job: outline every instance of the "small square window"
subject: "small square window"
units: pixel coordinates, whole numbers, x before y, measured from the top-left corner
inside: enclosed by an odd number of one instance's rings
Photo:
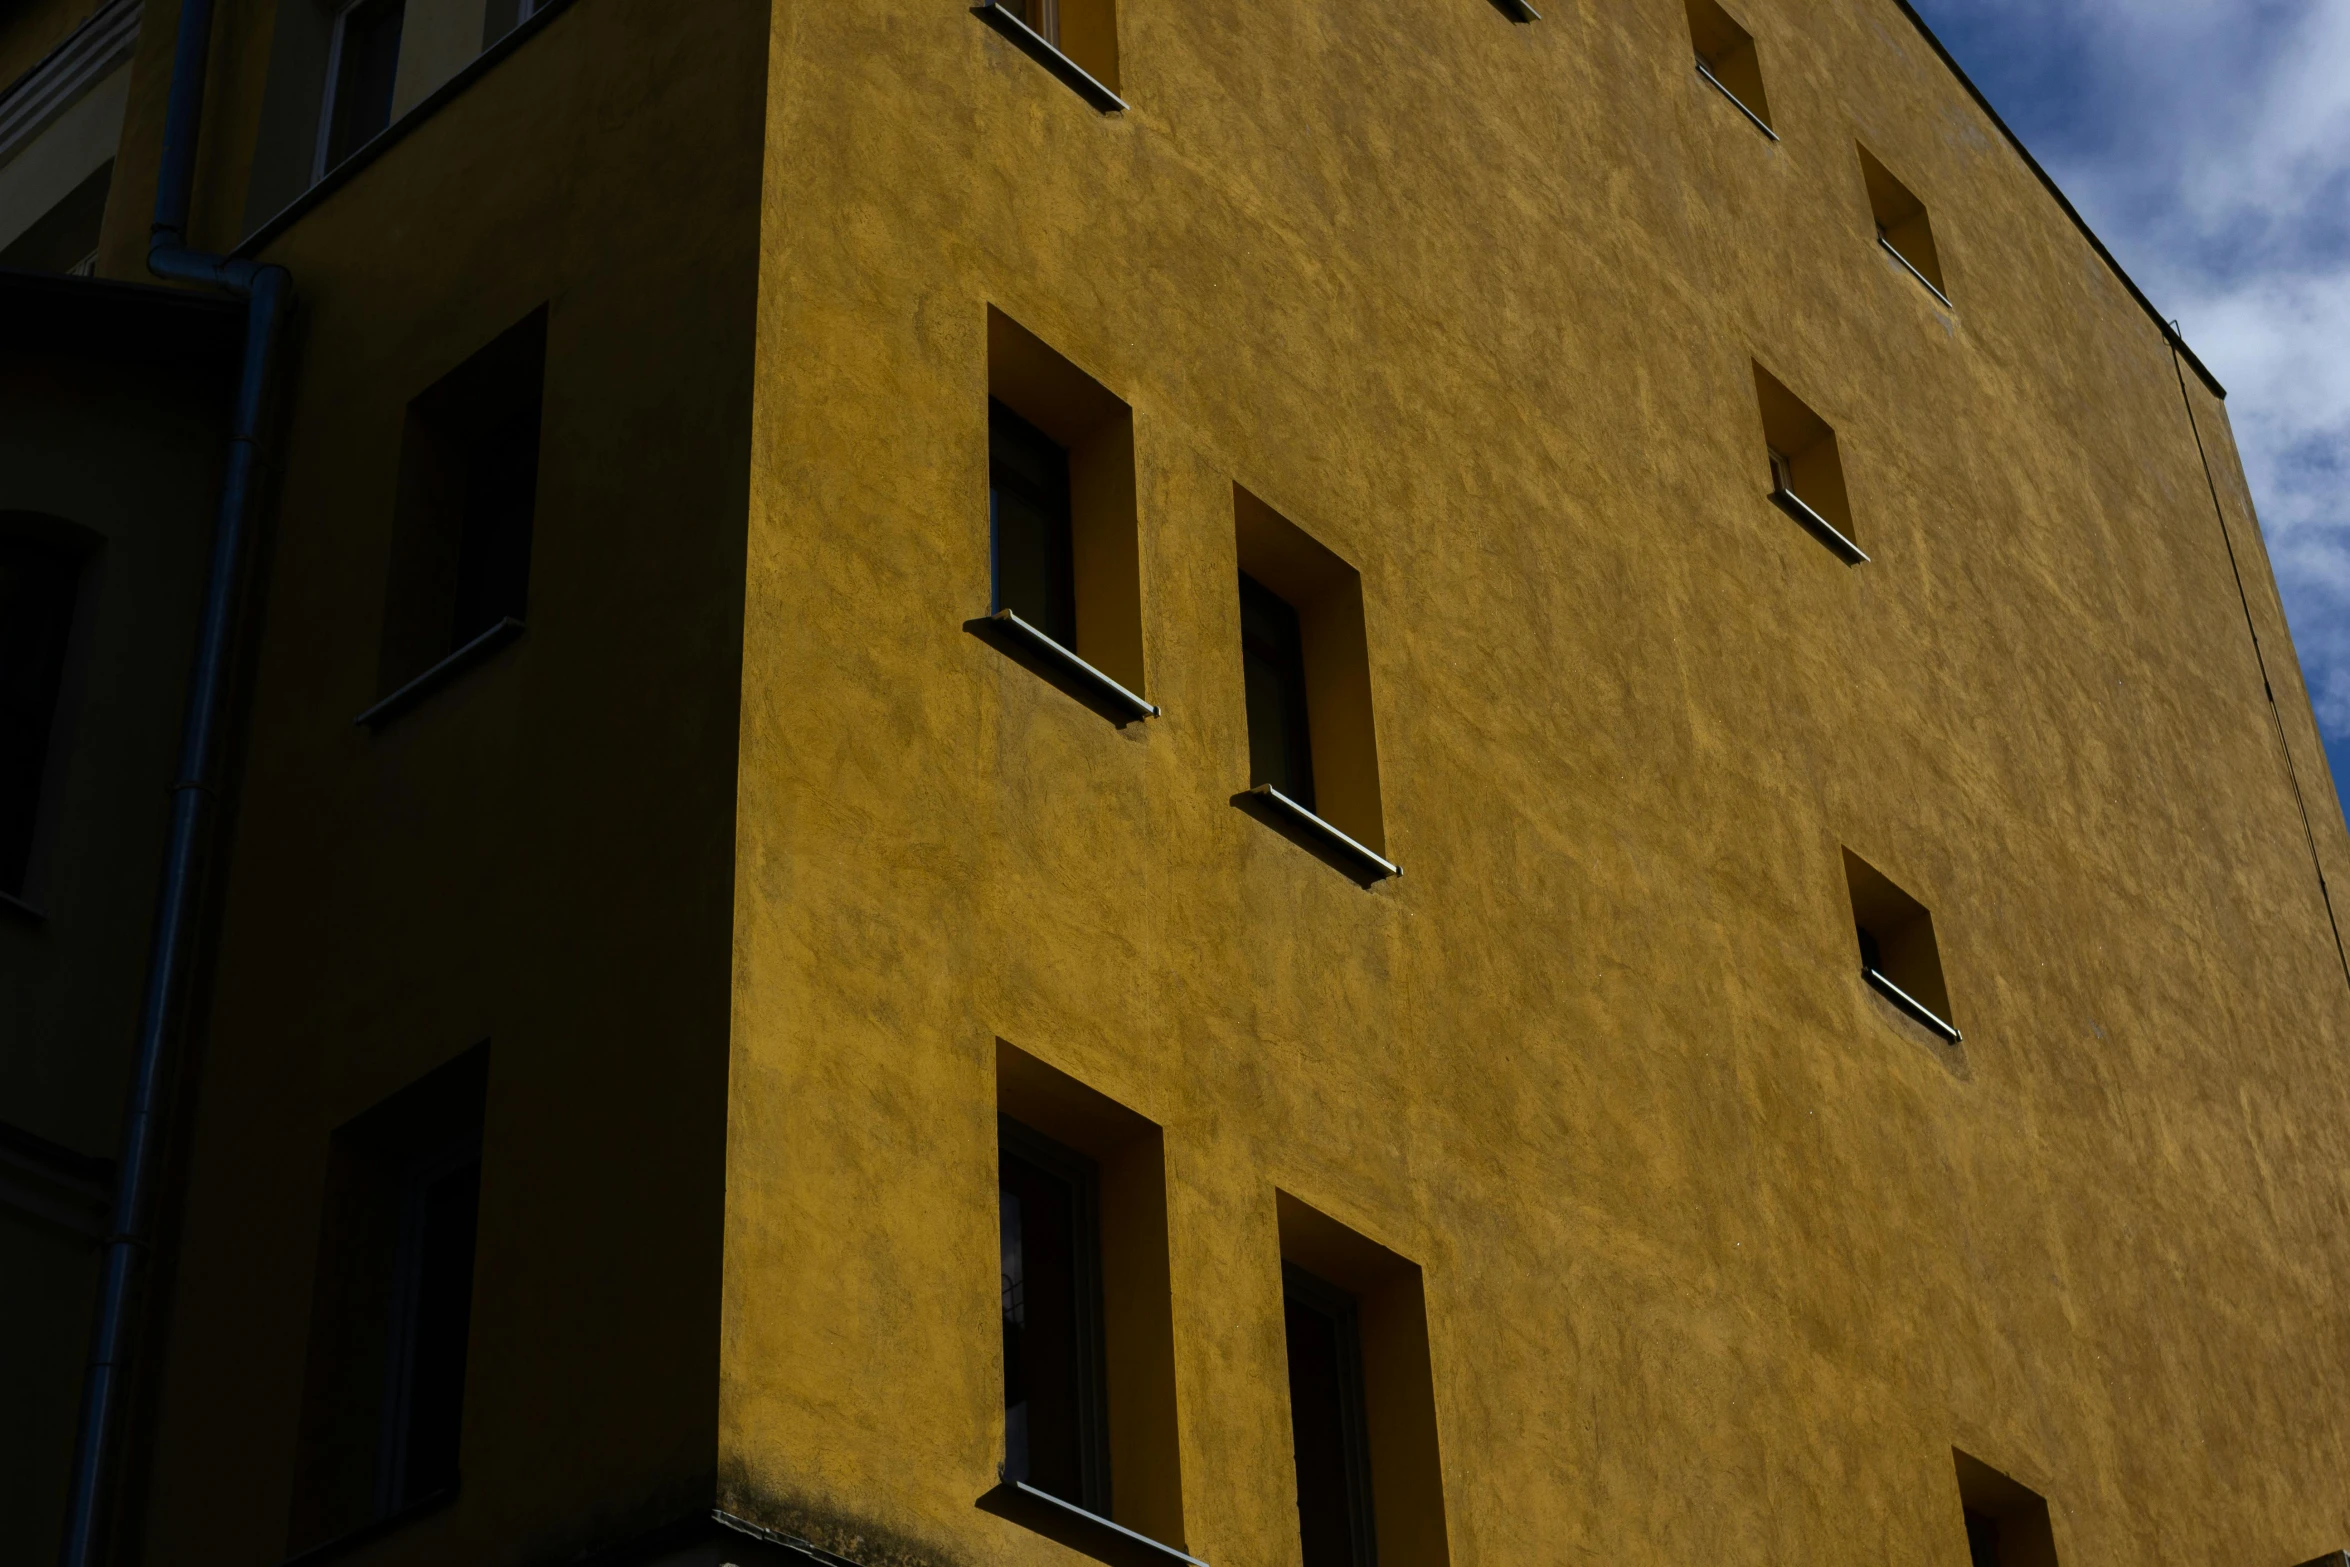
[[[1865,563],[1870,559],[1857,543],[1839,447],[1832,428],[1758,363],[1753,369],[1761,421],[1770,499],[1850,565]]]
[[[1880,247],[1946,306],[1950,304],[1948,289],[1925,204],[1864,147],[1858,149],[1867,194]]]
[[[1751,34],[1714,0],[1685,0],[1698,72],[1746,115],[1751,122],[1776,141],[1755,42]]]
[[[1954,1022],[1931,914],[1923,905],[1866,862],[1846,849],[1843,856],[1856,931],[1862,978],[1901,1013],[1923,1026],[1943,1044],[1954,1046],[1962,1041]]]

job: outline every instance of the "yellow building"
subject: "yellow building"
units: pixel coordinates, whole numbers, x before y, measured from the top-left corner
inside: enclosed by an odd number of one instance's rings
[[[70,1116],[21,1082],[66,1036],[24,1005],[51,948],[1,927],[9,1122],[94,1183],[109,1158],[154,1171],[16,1319],[96,1376],[78,1449],[73,1379],[28,1374],[6,1525],[27,1560],[80,1563],[850,1563],[860,1567],[1477,1567],[1558,1562],[2290,1567],[2347,1544],[2349,971],[2330,900],[2350,853],[2217,387],[1899,0],[1416,0],[1417,9],[1074,0],[815,7],[638,0],[37,2],[0,21],[0,74],[67,98],[0,167],[0,262],[93,271],[91,311],[153,309],[148,266],[244,310],[214,467],[156,479],[194,517],[251,523],[244,587],[170,683],[223,694],[220,765],[171,817],[211,874],[163,884],[197,956],[146,970],[152,1029],[116,1022]],[[19,813],[55,887],[75,879],[49,787]],[[94,1297],[120,1305],[97,1343],[58,1327]],[[90,1106],[152,1087],[124,1140]],[[0,487],[0,511],[113,524]],[[10,359],[9,406],[40,406],[38,373]]]

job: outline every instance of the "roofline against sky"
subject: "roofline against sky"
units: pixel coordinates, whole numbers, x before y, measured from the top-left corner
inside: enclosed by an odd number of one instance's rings
[[[1903,13],[2094,249],[2110,270],[2215,397],[2225,400],[2226,390],[2122,266],[2021,139],[2006,123],[1909,0],[1892,0]]]

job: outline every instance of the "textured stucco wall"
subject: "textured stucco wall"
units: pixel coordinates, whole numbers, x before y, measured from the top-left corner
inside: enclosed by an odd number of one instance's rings
[[[1782,142],[1772,145],[1695,75],[1678,0],[1559,7],[1519,28],[1481,0],[1351,8],[1130,0],[1120,9],[1123,116],[1103,119],[956,4],[775,10],[747,597],[720,1470],[735,1506],[881,1559],[1059,1562],[1061,1550],[973,1508],[999,1456],[991,1069],[999,1035],[1166,1127],[1188,1548],[1217,1565],[1294,1563],[1273,1191],[1292,1192],[1424,1267],[1453,1560],[1963,1561],[1954,1444],[2045,1492],[2066,1567],[2164,1560],[2293,1564],[2350,1536],[2340,1427],[2345,983],[2176,372],[2159,333],[1891,4],[1746,0]],[[1150,723],[1115,731],[957,628],[985,608],[985,316],[995,304],[1133,406]],[[1407,874],[1366,894],[1225,803],[1247,781],[1232,544],[1237,480],[1363,573],[1388,850]],[[1966,1049],[1954,1071],[1857,976],[1839,848],[1848,845],[1931,907]],[[1836,428],[1867,567],[1847,569],[1769,505],[1750,363],[1760,361]],[[2350,861],[2218,405],[2189,377],[2318,843],[2340,886]],[[1955,309],[1945,312],[1873,243],[1856,142],[1927,202]]]
[[[502,1562],[549,1558],[708,1494],[714,1405],[732,833],[764,13],[753,6],[581,0],[289,227],[264,256],[291,268],[298,300],[230,863],[223,892],[218,965],[202,1020],[184,1214],[143,1517],[145,1561],[254,1564],[284,1556],[329,1136],[334,1128],[485,1038],[490,1076],[460,1498],[362,1559]],[[352,720],[375,701],[404,412],[409,400],[542,303],[548,308],[546,379],[526,633],[371,737]],[[241,184],[199,185],[205,232],[243,211]],[[231,74],[216,123],[250,125],[258,79]],[[223,59],[270,17],[223,8]]]

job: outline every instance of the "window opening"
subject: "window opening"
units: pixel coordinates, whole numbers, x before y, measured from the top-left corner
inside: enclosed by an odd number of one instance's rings
[[[1450,1567],[1425,1289],[1420,1267],[1284,1192],[1274,1193],[1281,1248],[1284,1322],[1304,1567]]]
[[[410,402],[403,435],[379,676],[383,698],[359,717],[362,724],[379,725],[521,632],[526,623],[541,449],[546,313],[542,307]]]
[[[29,537],[0,535],[0,892],[21,900],[26,890],[80,581],[80,554],[54,543]]]
[[[1931,915],[1923,905],[1848,849],[1844,857],[1863,979],[1896,1007],[1949,1045],[1962,1043],[1962,1036],[1954,1024]]]
[[[1309,812],[1316,809],[1302,632],[1297,611],[1284,599],[1244,572],[1239,574],[1245,692],[1250,756],[1250,784],[1274,786]]]
[[[337,15],[330,52],[325,121],[314,178],[321,177],[390,125],[404,22],[405,0],[358,0]]]
[[[1119,112],[1126,107],[1119,94],[1119,55],[1115,0],[981,0],[975,8],[977,16],[1081,96],[1101,113]]]
[[[1068,450],[1000,402],[990,398],[990,508],[993,585],[991,613],[1008,608],[1072,652],[1077,640]]]
[[[1713,0],[1687,0],[1686,7],[1698,72],[1757,127],[1776,141],[1755,42],[1750,33]]]
[[[1352,566],[1249,492],[1235,485],[1235,531],[1242,684],[1250,785],[1233,803],[1367,887],[1399,871],[1386,857],[1361,575]]]
[[[988,319],[989,435],[989,615],[965,623],[965,629],[1121,727],[1159,713],[1140,693],[1144,684],[1133,416],[1125,402],[1018,324],[991,308]]]
[[[1953,1450],[1970,1567],[2058,1567],[2049,1506],[2039,1493],[1964,1452]]]
[[[1098,1516],[1110,1515],[1110,1487],[1103,1353],[1098,1170],[1092,1160],[1008,1117],[999,1117],[1003,1349],[1005,1373],[1006,1480],[1025,1482]]]
[[[1869,203],[1880,246],[1947,308],[1951,304],[1930,220],[1923,202],[1864,147],[1858,149]]]
[[[330,1141],[289,1545],[297,1553],[457,1489],[476,1261],[488,1050],[472,1049],[337,1130]]]
[[[1770,373],[1757,364],[1753,366],[1770,485],[1767,498],[1850,565],[1866,564],[1870,558],[1857,542],[1838,442],[1834,430]]]
[[[1354,1297],[1292,1264],[1283,1265],[1285,1330],[1300,1531],[1305,1567],[1375,1567],[1377,1556],[1359,1326]]]

